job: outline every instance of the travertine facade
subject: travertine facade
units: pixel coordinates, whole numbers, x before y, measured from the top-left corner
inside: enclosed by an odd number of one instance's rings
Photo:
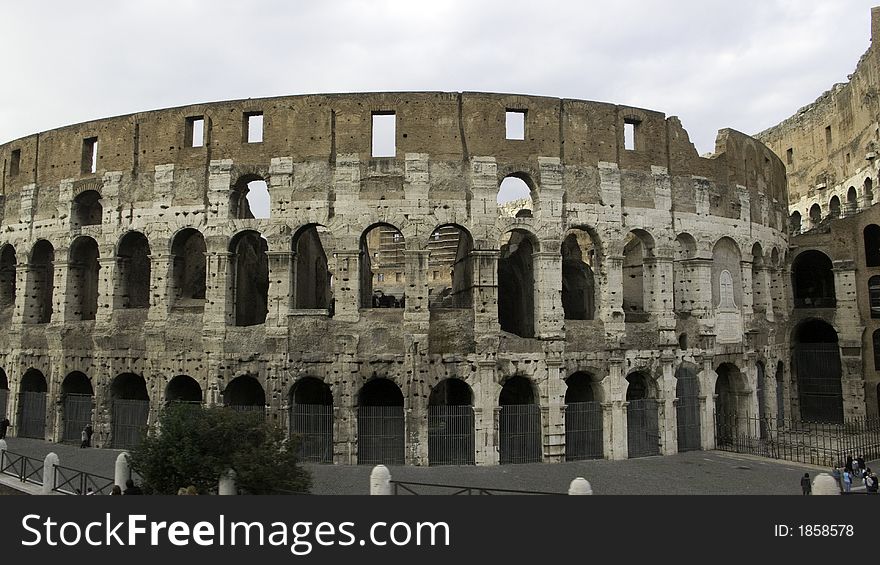
[[[44,436],[59,441],[77,431],[65,431],[69,395],[93,395],[96,445],[121,445],[123,401],[149,401],[151,419],[168,398],[264,407],[269,419],[287,428],[294,403],[332,404],[332,460],[343,464],[384,458],[366,455],[358,409],[367,405],[398,405],[393,388],[402,396],[400,437],[405,463],[428,464],[431,435],[445,433],[428,422],[429,407],[444,403],[437,386],[447,378],[466,383],[473,408],[472,459],[480,465],[515,460],[522,454],[501,405],[539,405],[538,459],[557,462],[567,457],[566,403],[595,402],[601,411],[599,457],[620,458],[635,455],[633,400],[655,400],[658,429],[649,439],[661,453],[677,452],[677,374],[699,375],[693,395],[699,448],[713,447],[716,392],[727,413],[753,414],[776,410],[776,383],[788,370],[787,201],[784,164],[762,143],[733,130],[721,130],[713,157],[700,158],[677,119],[654,111],[576,100],[479,93],[389,93],[301,96],[216,103],[135,114],[64,127],[0,145],[3,168],[0,216],[2,315],[0,364],[9,382],[8,416],[21,432],[23,410],[35,410],[27,391],[47,395]],[[376,226],[403,243],[404,302],[383,309],[370,302],[374,254],[367,231]],[[432,233],[446,225],[459,233],[447,302],[430,300]],[[523,179],[532,191],[532,214],[501,215],[497,202],[498,185],[509,175]],[[395,157],[371,157],[371,115],[396,115]],[[246,184],[265,179],[272,202],[269,219],[249,219]],[[330,386],[325,400],[297,400],[291,390],[307,376]],[[505,111],[525,113],[525,140],[505,139]],[[253,115],[263,115],[262,141],[249,142],[248,122]],[[624,127],[634,130],[634,149],[625,149]],[[203,124],[205,138],[193,142],[193,130]]]

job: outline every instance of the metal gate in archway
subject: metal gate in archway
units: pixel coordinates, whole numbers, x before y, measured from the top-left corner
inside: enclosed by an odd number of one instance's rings
[[[700,413],[699,382],[696,372],[689,368],[681,368],[676,372],[677,382],[677,403],[676,407],[678,452],[700,450],[702,446]]]
[[[81,441],[81,434],[86,425],[90,424],[92,419],[93,401],[93,395],[68,393],[65,396],[63,403],[63,412],[64,426],[62,439],[66,442],[77,442]]]
[[[541,462],[543,452],[540,407],[535,404],[520,404],[516,405],[501,405],[499,419],[499,452],[501,464]]]
[[[801,421],[833,423],[843,423],[843,398],[842,393],[840,351],[837,343],[805,343],[795,346],[795,364],[800,405]]]
[[[290,436],[297,438],[299,458],[303,461],[322,463],[333,463],[333,406],[320,404],[294,404],[290,410]]]
[[[639,400],[629,400],[627,409],[628,458],[634,458],[656,455],[660,455],[660,440],[658,414],[658,402],[653,399],[643,399]]]
[[[603,414],[601,403],[596,401],[576,402],[567,404],[565,413],[566,439],[566,460],[571,461],[603,458],[604,454],[603,435]]]
[[[359,464],[385,464],[400,465],[404,464],[405,427],[404,406],[358,406],[358,426],[357,451]]]
[[[150,406],[148,400],[114,399],[112,407],[112,444],[114,448],[120,449],[133,448],[138,446],[146,432]]]
[[[428,407],[428,456],[430,465],[471,465],[475,463],[474,416],[473,407],[469,405],[433,405]]]
[[[45,392],[33,392],[27,391],[19,393],[18,428],[18,437],[45,439],[46,412],[46,398],[47,396]]]
[[[8,396],[9,392],[8,389],[0,389],[0,417],[8,416],[7,408],[8,406]]]

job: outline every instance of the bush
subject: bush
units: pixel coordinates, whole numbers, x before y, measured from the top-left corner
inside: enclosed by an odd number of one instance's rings
[[[267,494],[283,492],[307,493],[312,482],[309,473],[297,464],[296,445],[286,440],[282,430],[267,423],[257,414],[240,412],[224,407],[205,407],[182,404],[171,404],[162,409],[157,423],[151,426],[141,445],[132,451],[131,468],[142,477],[144,491],[148,494],[176,494],[179,488],[193,485],[202,493],[215,492],[220,475],[227,469],[234,469],[237,475],[237,484],[242,491],[252,494]]]

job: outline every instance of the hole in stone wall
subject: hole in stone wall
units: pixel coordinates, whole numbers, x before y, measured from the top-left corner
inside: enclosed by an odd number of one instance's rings
[[[330,231],[325,226],[312,226],[300,231],[293,241],[294,262],[293,266],[294,270],[292,295],[295,309],[326,309],[331,308],[332,294],[331,281],[324,244],[322,238],[330,238]]]
[[[501,246],[498,268],[498,312],[499,322],[502,330],[526,338],[534,337],[534,294],[533,247],[531,234],[522,230],[514,230],[506,235],[507,240]]]
[[[394,112],[374,112],[372,115],[372,138],[371,151],[372,157],[396,157],[396,116]]]
[[[571,229],[566,234],[562,244],[562,301],[565,319],[574,320],[593,320],[595,313],[595,284],[594,269],[597,259],[596,250],[591,235],[584,229]]]
[[[268,244],[257,231],[246,231],[233,238],[230,248],[232,252],[232,291],[234,311],[234,326],[251,326],[265,323],[268,310],[268,292],[269,282],[268,259]]]
[[[205,120],[203,116],[187,117],[186,120],[186,130],[185,132],[186,146],[195,148],[204,146]]]
[[[68,263],[68,281],[66,298],[70,309],[70,318],[74,320],[94,320],[97,312],[99,254],[97,242],[89,237],[78,237],[70,247]]]
[[[206,275],[206,244],[203,236],[198,230],[187,228],[178,233],[173,240],[172,247],[173,262],[172,267],[172,294],[174,305],[182,307],[191,306],[204,307],[206,287],[205,279]]]
[[[115,306],[125,309],[148,308],[150,304],[150,280],[151,272],[149,243],[144,235],[139,232],[128,232],[120,242],[117,254],[117,275],[119,283],[116,288],[117,293]]]
[[[89,225],[100,225],[102,222],[102,206],[100,202],[101,196],[97,191],[89,190],[78,195],[74,200],[71,213],[71,225],[74,227]]]
[[[25,297],[25,306],[24,319],[25,323],[47,323],[51,320],[54,283],[54,249],[48,241],[40,240],[33,247],[28,268],[29,272]]]
[[[245,112],[243,124],[244,133],[243,138],[246,143],[258,143],[263,141],[264,124],[263,113],[261,112]]]
[[[506,137],[507,140],[525,140],[525,124],[526,110],[507,110],[505,113]]]
[[[429,308],[470,308],[472,304],[473,270],[471,253],[472,249],[472,242],[469,232],[455,225],[444,225],[435,229],[429,239],[427,247],[429,254],[429,268],[434,269],[429,284]]]
[[[637,142],[636,139],[639,122],[636,120],[627,119],[624,123],[624,150],[636,150],[637,146]]]
[[[16,149],[11,152],[10,157],[10,162],[9,175],[13,177],[19,175],[21,153],[21,149]]]
[[[4,317],[8,317],[12,314],[11,310],[14,305],[15,300],[16,280],[16,267],[17,263],[14,248],[10,245],[4,245],[0,254],[0,314]]]
[[[98,138],[95,137],[83,139],[82,150],[81,173],[86,174],[95,173],[97,169],[98,143]]]
[[[532,217],[533,211],[533,203],[531,195],[531,190],[528,183],[522,178],[518,176],[508,176],[502,180],[497,196],[497,202],[499,210],[499,215],[505,217]]]
[[[378,224],[367,230],[361,237],[360,258],[361,292],[361,308],[405,308],[406,278],[404,274],[405,262],[405,239],[398,229],[388,224]]]
[[[230,192],[230,214],[232,218],[241,219],[270,219],[271,201],[266,180],[256,175],[245,175],[237,181]]]

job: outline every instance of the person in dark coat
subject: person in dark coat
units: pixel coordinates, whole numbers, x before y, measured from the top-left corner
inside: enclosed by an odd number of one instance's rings
[[[92,447],[92,442],[91,444],[93,433],[93,429],[90,423],[88,424],[87,424],[84,431],[86,432],[86,447]]]
[[[7,431],[10,425],[10,422],[8,418],[4,416],[0,422],[0,439],[5,439]]]
[[[123,495],[144,495],[140,487],[136,486],[132,479],[128,479],[126,482],[126,488],[123,492]]]
[[[811,495],[811,483],[809,473],[805,473],[800,482],[801,483],[802,491],[803,495]]]
[[[857,463],[861,472],[861,476],[863,479],[866,475],[866,467],[865,460],[863,455],[859,455],[856,460]]]

